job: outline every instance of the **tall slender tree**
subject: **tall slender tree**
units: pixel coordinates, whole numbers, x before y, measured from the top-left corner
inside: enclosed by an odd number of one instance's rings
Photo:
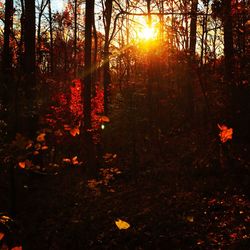
[[[6,90],[0,92],[4,95],[2,96],[1,96],[5,103],[6,105],[8,101],[8,98],[6,94],[8,93],[7,88],[8,88],[7,84],[11,82],[9,78],[11,77],[12,65],[12,57],[11,38],[11,34],[13,26],[13,0],[6,0],[5,3],[5,16],[4,35],[3,55],[3,65],[2,70],[4,78],[2,89],[2,90]]]
[[[92,76],[92,33],[94,10],[94,0],[88,0],[87,2],[86,0],[85,27],[85,37],[84,58],[84,69],[85,67],[84,73],[84,77],[83,81],[84,85],[83,97],[84,103],[84,127],[87,129],[91,128],[91,89],[92,79],[91,74]]]
[[[76,78],[77,70],[77,35],[78,25],[77,21],[78,17],[78,0],[74,0],[74,75]]]
[[[6,0],[5,3],[5,18],[4,33],[4,37],[3,56],[3,69],[4,73],[8,73],[11,71],[12,65],[12,51],[10,43],[11,34],[13,26],[13,0]]]
[[[53,34],[52,17],[51,4],[51,0],[48,0],[48,4],[49,18],[49,26],[50,42],[50,72],[52,76],[54,72],[54,50],[53,46],[54,48],[53,38]]]
[[[35,35],[36,30],[35,25],[35,0],[25,0],[25,22],[24,41],[24,45],[25,53],[24,51],[25,63],[25,74],[27,77],[27,88],[30,89],[34,87],[35,81],[36,62],[35,45],[36,44]]]
[[[198,0],[192,0],[191,11],[191,15],[190,32],[190,54],[192,59],[194,59],[196,50],[196,40],[197,22],[197,10]]]
[[[109,92],[111,78],[110,75],[110,63],[109,56],[110,36],[110,31],[112,12],[113,4],[113,0],[107,0],[105,1],[104,20],[105,38],[104,45],[104,63],[103,67],[104,81],[103,86],[104,84],[104,111],[105,115],[108,115]]]
[[[225,79],[227,82],[231,82],[233,77],[233,54],[234,56],[233,50],[234,52],[233,45],[233,40],[232,21],[232,11],[231,0],[224,0],[224,11],[223,15],[224,27],[224,46],[225,66]]]
[[[90,131],[91,125],[91,96],[92,74],[93,69],[92,64],[92,30],[94,17],[94,6],[95,0],[86,0],[85,25],[85,31],[84,64],[85,62],[84,79],[83,78],[84,85],[83,97],[84,103],[84,126],[82,126],[82,133],[84,136],[84,143],[86,162],[87,171],[89,175],[95,177],[97,172],[96,153],[96,148],[93,142],[92,136]]]
[[[33,136],[35,134],[37,127],[37,114],[35,111],[36,89],[36,52],[35,48],[36,42],[35,36],[36,30],[35,22],[36,24],[35,13],[35,0],[25,0],[25,4],[24,37],[24,76],[23,87],[25,94],[25,103],[22,111],[24,120],[24,125],[20,127],[21,131],[29,136]]]

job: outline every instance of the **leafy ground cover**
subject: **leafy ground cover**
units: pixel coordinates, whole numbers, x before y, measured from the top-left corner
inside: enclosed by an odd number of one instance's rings
[[[230,139],[223,144],[220,137],[223,131],[220,118],[225,110],[225,102],[226,96],[223,90],[211,89],[209,94],[213,96],[213,113],[209,118],[209,122],[205,123],[201,115],[188,121],[185,113],[179,105],[180,101],[173,93],[166,94],[164,98],[154,98],[152,107],[153,117],[150,113],[145,92],[131,84],[122,94],[115,95],[110,118],[110,122],[100,134],[101,142],[100,146],[101,160],[99,164],[98,177],[94,179],[88,178],[84,164],[84,159],[80,159],[78,153],[81,147],[78,138],[77,122],[65,126],[64,121],[54,127],[41,128],[33,140],[18,135],[11,145],[5,145],[1,157],[6,166],[0,168],[1,187],[0,206],[1,211],[8,211],[12,199],[10,183],[14,183],[10,176],[13,169],[15,180],[15,209],[18,233],[10,232],[11,245],[22,245],[23,249],[148,249],[249,249],[250,245],[249,222],[250,224],[249,179],[250,149],[249,142],[237,135],[237,128],[233,128],[233,135],[226,129],[224,135]],[[124,222],[123,229],[118,227],[117,221]]]

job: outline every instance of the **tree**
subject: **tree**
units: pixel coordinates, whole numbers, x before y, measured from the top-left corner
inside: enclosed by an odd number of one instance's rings
[[[51,0],[48,0],[48,4],[49,16],[49,26],[50,42],[50,50],[49,48],[50,54],[50,72],[52,76],[54,72],[54,56],[53,39],[53,34],[52,19],[51,4]]]
[[[224,46],[225,66],[225,79],[227,82],[231,82],[232,81],[233,73],[233,58],[234,54],[233,43],[232,21],[232,11],[231,0],[224,0],[224,10],[223,14],[224,24]]]
[[[24,60],[25,74],[27,78],[27,89],[28,91],[35,87],[35,81],[36,61],[35,46],[36,42],[35,35],[36,30],[35,25],[35,0],[25,0],[25,20],[24,41],[24,51],[25,49],[24,56]]]
[[[113,4],[113,0],[106,0],[105,2],[104,19],[105,40],[104,43],[104,52],[103,50],[104,56],[104,63],[103,67],[104,81],[103,86],[104,84],[104,111],[105,115],[108,115],[109,92],[111,78],[110,75],[110,66],[109,55],[110,35],[110,31],[112,12]]]
[[[22,112],[25,120],[24,127],[19,128],[26,134],[31,135],[35,134],[36,130],[37,122],[37,118],[35,114],[35,110],[36,90],[35,92],[36,84],[36,55],[35,50],[36,40],[35,35],[36,31],[35,24],[35,0],[25,0],[25,4],[24,37],[24,76],[23,87],[25,94],[25,102],[24,106],[28,109],[23,108]]]
[[[6,73],[10,73],[12,66],[12,51],[10,43],[12,29],[13,27],[13,0],[6,0],[5,3],[5,17],[4,34],[4,38],[3,57],[3,72]]]
[[[3,96],[2,96],[5,103],[6,105],[8,101],[8,99],[6,93],[8,93],[7,88],[7,84],[12,83],[10,79],[11,75],[12,67],[12,54],[11,41],[11,36],[13,25],[13,0],[6,0],[5,3],[5,16],[4,35],[3,55],[3,66],[2,70],[4,78],[4,86],[2,87],[3,91]]]
[[[47,6],[49,1],[47,0],[42,0],[40,5],[39,8],[38,20],[37,37],[37,51],[38,57],[38,61],[40,64],[42,59],[41,48],[42,44],[41,37],[41,27],[42,17],[44,13],[45,9]]]
[[[190,32],[190,54],[192,59],[196,58],[195,57],[196,47],[196,39],[197,21],[197,10],[198,0],[192,0],[191,11],[191,15]]]
[[[95,1],[93,0],[86,1],[85,32],[85,36],[84,59],[84,77],[83,81],[84,85],[83,97],[84,103],[84,126],[82,126],[82,132],[84,140],[84,144],[86,159],[86,164],[87,170],[89,175],[95,176],[97,172],[96,167],[97,167],[96,158],[96,150],[95,146],[93,142],[92,135],[90,131],[91,126],[91,95],[92,73],[93,68],[92,65],[92,30],[94,18],[94,5]]]
[[[90,1],[86,1],[86,7],[85,28],[85,37],[84,58],[84,77],[83,81],[84,85],[84,93],[83,97],[84,103],[84,125],[85,129],[87,129],[91,128],[91,92],[92,76],[91,78],[92,72],[92,31],[94,11],[94,0],[88,0]]]

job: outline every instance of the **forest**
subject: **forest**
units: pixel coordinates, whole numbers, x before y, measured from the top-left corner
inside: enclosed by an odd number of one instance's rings
[[[0,250],[46,250],[119,249],[123,250],[230,249],[244,250],[250,249],[250,63],[250,0],[0,0]]]

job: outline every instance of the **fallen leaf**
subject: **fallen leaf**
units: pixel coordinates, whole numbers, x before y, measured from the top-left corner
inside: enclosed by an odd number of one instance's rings
[[[62,161],[66,163],[71,163],[71,160],[68,158],[63,158],[63,160]]]
[[[211,205],[215,204],[217,200],[214,198],[208,201],[209,206],[210,205]]]
[[[29,141],[26,147],[26,150],[30,149],[33,145],[33,142],[31,141]]]
[[[36,150],[40,150],[41,149],[41,145],[42,144],[39,143],[35,144],[35,148]]]
[[[12,248],[10,249],[12,250],[22,250],[22,246],[16,246]]]
[[[194,222],[194,217],[192,216],[187,216],[187,218],[186,218],[188,222],[192,222],[190,223]]]
[[[205,243],[204,242],[203,240],[198,240],[197,243],[197,245],[201,245]]]
[[[78,156],[76,156],[72,158],[72,164],[74,165],[78,165],[79,163],[77,157]]]
[[[5,234],[1,232],[0,233],[0,242],[2,240]]]
[[[237,233],[232,233],[231,235],[230,233],[230,238],[235,239],[237,238]]]
[[[45,140],[45,138],[46,134],[44,133],[42,133],[37,136],[37,141],[40,142],[44,142]]]
[[[129,228],[130,226],[130,224],[126,222],[119,219],[116,221],[115,222],[116,226],[121,230],[125,230]]]
[[[20,163],[19,161],[18,166],[23,169],[25,168],[25,161],[21,162]]]
[[[48,146],[44,145],[44,147],[43,145],[41,149],[43,150],[47,150],[48,148]]]

